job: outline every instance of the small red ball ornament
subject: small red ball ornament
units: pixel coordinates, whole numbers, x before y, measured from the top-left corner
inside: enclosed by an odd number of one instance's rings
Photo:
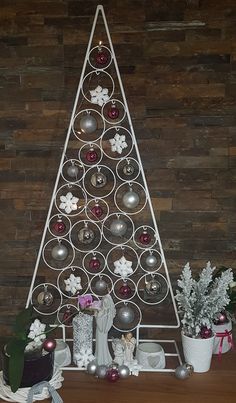
[[[109,382],[116,382],[119,378],[119,373],[117,369],[111,368],[113,369],[109,369],[107,372],[106,377]]]
[[[203,339],[206,339],[212,337],[212,330],[208,328],[205,326],[204,325],[201,329],[200,333],[200,337]]]
[[[109,58],[109,54],[105,51],[101,49],[99,49],[97,54],[95,58],[96,59],[96,63],[100,65],[106,65],[108,62]]]
[[[56,234],[61,234],[65,231],[66,227],[65,223],[63,222],[61,218],[58,218],[56,222],[55,224],[54,222],[53,229]]]
[[[48,338],[44,340],[43,345],[42,345],[44,350],[48,352],[51,352],[55,350],[56,346],[56,340],[51,338]]]
[[[117,105],[112,105],[108,111],[108,117],[111,119],[117,119],[119,116],[119,109],[115,106]]]
[[[89,163],[93,163],[97,161],[98,159],[98,155],[96,151],[92,148],[86,153],[85,159],[86,157],[86,159]]]
[[[139,238],[140,242],[144,245],[148,245],[151,241],[151,235],[146,232],[148,231],[143,231],[143,232],[140,236]]]
[[[131,296],[132,292],[131,288],[126,284],[128,283],[125,283],[120,287],[119,292],[124,298],[127,298]]]
[[[92,270],[99,270],[99,269],[101,265],[101,263],[99,259],[94,256],[90,261],[89,264],[89,268]]]
[[[228,320],[227,316],[225,312],[220,312],[218,316],[217,317],[217,318],[214,323],[218,325],[222,325],[228,322]]]
[[[96,204],[91,210],[94,216],[97,216],[95,217],[100,218],[103,214],[103,209],[101,208],[102,207]]]
[[[70,308],[67,308],[64,313],[63,316],[62,320],[63,324],[68,325],[66,326],[70,326],[72,325],[73,315]]]

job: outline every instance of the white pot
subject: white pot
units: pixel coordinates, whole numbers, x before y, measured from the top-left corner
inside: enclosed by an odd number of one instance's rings
[[[219,325],[213,325],[213,330],[215,334],[215,337],[213,350],[213,354],[220,354],[228,352],[232,347],[233,342],[232,335],[232,323],[230,320],[229,322]]]
[[[138,362],[144,369],[148,369],[152,370],[161,369],[165,368],[165,354],[163,349],[161,345],[157,343],[151,342],[143,342],[145,343],[141,343],[137,346],[136,353],[136,357],[138,361]]]
[[[187,336],[182,332],[181,335],[182,339],[183,351],[186,363],[191,364],[193,367],[194,372],[206,372],[210,369],[211,361],[215,336],[214,334],[211,338],[203,339],[192,338]]]

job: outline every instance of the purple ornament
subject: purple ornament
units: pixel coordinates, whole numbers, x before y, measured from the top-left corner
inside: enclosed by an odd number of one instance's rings
[[[202,339],[206,339],[212,337],[213,334],[211,329],[210,329],[205,326],[203,326],[200,331],[200,336]]]

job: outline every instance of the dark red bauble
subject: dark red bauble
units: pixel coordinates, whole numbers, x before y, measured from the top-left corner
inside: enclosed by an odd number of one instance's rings
[[[50,352],[54,351],[56,347],[57,342],[55,341],[57,340],[50,338],[46,338],[48,339],[45,339],[42,346],[45,351]]]
[[[102,65],[108,64],[107,63],[109,59],[109,55],[106,51],[100,50],[99,50],[97,54],[95,59],[96,59],[97,64]]]
[[[86,157],[85,155],[87,161],[91,163],[96,162],[98,160],[98,156],[97,152],[93,149],[91,149],[86,153]]]
[[[204,325],[201,329],[200,333],[200,337],[203,339],[206,339],[212,337],[213,334],[211,329],[210,329],[205,326]]]
[[[110,369],[107,372],[107,373],[106,377],[109,382],[116,382],[119,378],[119,373],[117,369],[112,369],[114,368]]]
[[[151,242],[151,238],[150,234],[149,234],[145,231],[140,235],[139,239],[142,244],[147,245]]]
[[[217,318],[214,323],[218,325],[220,325],[224,324],[228,322],[228,320],[227,316],[225,312],[220,312],[217,317]]]
[[[108,117],[111,119],[117,119],[119,116],[119,109],[114,105],[112,105],[110,109],[108,111]]]
[[[131,288],[126,284],[125,283],[120,287],[119,292],[123,297],[127,297],[126,298],[131,296],[132,292]]]
[[[99,269],[101,265],[101,263],[99,259],[94,256],[90,261],[89,264],[89,268],[92,270],[99,270]]]
[[[97,216],[95,217],[100,218],[103,214],[103,210],[99,205],[95,205],[91,210],[94,216]]]
[[[64,312],[62,320],[63,324],[68,325],[66,326],[70,326],[72,325],[73,315],[69,307],[68,310],[67,308],[65,312]]]
[[[66,227],[65,223],[59,218],[56,222],[56,223],[53,224],[53,228],[54,232],[58,234],[62,234],[65,231]]]

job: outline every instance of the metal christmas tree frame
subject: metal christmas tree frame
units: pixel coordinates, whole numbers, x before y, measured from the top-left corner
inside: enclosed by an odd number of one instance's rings
[[[32,303],[36,311],[43,315],[56,315],[62,329],[64,340],[73,340],[65,336],[68,326],[62,323],[66,310],[77,313],[76,301],[78,294],[82,295],[89,291],[98,298],[103,296],[108,289],[114,299],[118,314],[114,321],[114,329],[121,332],[136,330],[136,339],[139,343],[141,329],[175,329],[180,325],[173,292],[145,175],[110,35],[103,7],[99,4],[96,11],[64,146],[39,250],[26,306]],[[94,43],[95,31],[100,15],[104,25],[105,42],[100,40]],[[164,303],[173,310],[174,324],[167,323],[164,309],[164,317],[159,308]],[[175,357],[182,363],[175,340],[160,340],[160,342],[173,345],[175,349],[165,355]],[[119,313],[121,308],[125,308],[131,317],[123,322]],[[37,282],[39,274],[51,279],[44,283]],[[160,371],[174,371],[173,367]],[[79,369],[74,367],[65,369]],[[159,315],[159,320],[154,319]]]

